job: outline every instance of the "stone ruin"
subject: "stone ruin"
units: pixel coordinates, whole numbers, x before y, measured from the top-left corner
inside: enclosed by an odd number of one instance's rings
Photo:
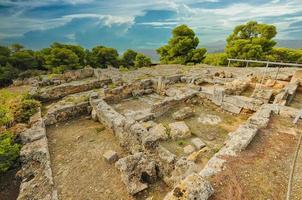
[[[134,195],[146,189],[157,181],[162,180],[172,189],[166,195],[164,200],[199,199],[207,199],[215,192],[207,178],[223,170],[225,161],[224,156],[235,156],[246,148],[253,139],[260,128],[266,127],[272,114],[293,117],[298,114],[298,110],[288,106],[293,98],[297,89],[302,82],[301,76],[293,75],[289,82],[281,90],[253,83],[255,76],[240,76],[227,71],[212,71],[208,69],[197,72],[160,76],[127,82],[122,81],[122,75],[119,71],[112,69],[93,69],[89,68],[67,73],[56,79],[43,79],[39,81],[34,81],[31,94],[43,102],[51,102],[43,116],[40,111],[30,119],[31,127],[21,134],[21,138],[23,145],[21,152],[22,168],[21,172],[22,180],[19,199],[58,199],[55,185],[53,181],[45,125],[52,125],[82,115],[90,115],[93,120],[98,121],[111,130],[128,155],[120,158],[113,150],[109,150],[103,157],[120,171],[121,179],[130,194]],[[188,102],[208,102],[214,105],[217,109],[232,115],[240,115],[244,113],[249,113],[249,118],[234,131],[229,133],[224,145],[213,155],[202,169],[195,163],[196,158],[207,151],[208,143],[193,135],[189,127],[184,120],[195,115],[195,111],[190,107],[182,107],[172,114],[173,122],[165,126],[154,121],[178,105],[182,105]],[[116,108],[119,103],[132,98],[147,102],[144,108],[132,111],[120,112]],[[175,155],[162,144],[163,141],[173,141],[190,138],[190,144],[184,147],[182,156]],[[220,117],[208,115],[205,119],[199,118],[200,123],[215,125],[221,121]],[[253,95],[248,96],[240,95],[249,87],[254,87]]]

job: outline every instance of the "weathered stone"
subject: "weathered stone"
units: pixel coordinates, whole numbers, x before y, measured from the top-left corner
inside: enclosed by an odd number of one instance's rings
[[[185,138],[190,137],[191,133],[189,129],[189,128],[184,121],[181,121],[177,122],[171,123],[168,125],[170,129],[170,135],[172,139],[181,139]]]
[[[218,87],[214,87],[213,98],[212,100],[214,104],[215,103],[216,105],[220,105],[222,104],[225,93],[225,89],[223,88]]]
[[[192,108],[190,107],[185,107],[183,108],[182,108],[176,112],[174,114],[173,112],[172,118],[176,120],[183,120],[190,117],[194,115],[194,112]]]
[[[189,154],[193,153],[195,150],[195,149],[192,145],[188,145],[183,148],[184,153],[188,155]]]
[[[118,160],[118,156],[117,152],[111,150],[109,150],[107,151],[103,154],[103,156],[109,163],[112,163]]]
[[[153,137],[157,137],[160,140],[164,140],[168,139],[168,136],[166,127],[162,126],[164,125],[160,123],[161,124],[158,124],[154,126],[149,130],[149,134],[155,136]]]
[[[199,150],[207,145],[199,138],[192,138],[191,141],[194,146]]]
[[[133,195],[147,188],[148,188],[148,184],[153,182],[156,181],[157,177],[155,165],[155,162],[149,159],[142,153],[136,153],[136,154],[125,157],[118,160],[115,164],[116,167],[120,170],[122,174],[121,173],[122,180],[126,186],[129,193]]]
[[[221,118],[219,116],[207,114],[202,116],[201,115],[198,119],[198,122],[205,124],[214,125],[219,124],[221,122]]]
[[[180,182],[174,187],[172,191],[168,193],[164,199],[165,200],[207,200],[214,192],[214,190],[208,181],[199,175],[195,173],[193,173]]]
[[[222,108],[227,111],[232,113],[239,114],[241,112],[242,108],[242,107],[235,106],[235,105],[230,103],[224,102],[222,104]]]

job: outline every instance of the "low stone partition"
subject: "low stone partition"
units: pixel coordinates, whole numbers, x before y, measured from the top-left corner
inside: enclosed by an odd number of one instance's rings
[[[95,76],[94,75],[94,69],[90,67],[84,67],[86,68],[75,70],[69,70],[61,74],[50,75],[42,76],[42,81],[41,79],[38,83],[38,86],[42,87],[46,86],[63,84],[69,82],[83,79],[91,77]]]
[[[274,100],[274,104],[287,105],[289,105],[294,97],[297,89],[298,88],[300,83],[299,82],[298,80],[294,80],[292,81],[282,89],[282,91],[277,95],[276,96]]]
[[[117,87],[112,89],[108,88],[104,91],[104,97],[103,99],[107,102],[116,103],[126,98],[128,98],[134,96],[139,96],[147,94],[153,93],[153,87],[152,85],[153,83],[151,79],[143,79],[145,80],[138,81],[128,84]]]
[[[187,90],[187,91],[181,94],[176,95],[173,97],[167,97],[165,98],[161,101],[151,106],[151,112],[154,113],[154,116],[157,117],[165,113],[166,112],[175,105],[179,103],[187,100],[195,96],[197,96],[198,92],[198,91],[190,89]]]
[[[19,193],[18,200],[38,199],[42,199],[57,200],[57,192],[53,181],[52,172],[50,164],[50,156],[48,148],[48,143],[46,135],[46,131],[43,119],[41,117],[41,111],[32,116],[30,122],[31,127],[20,134],[21,140],[23,145],[21,149],[20,156],[22,168],[18,173],[22,180]]]
[[[42,101],[46,101],[55,100],[64,97],[68,95],[86,91],[98,88],[100,88],[111,83],[111,79],[92,79],[88,80],[76,81],[56,86],[52,86],[43,88],[39,88],[36,92],[35,96]]]
[[[214,87],[214,91],[206,91],[202,89],[199,93],[199,97],[208,99],[218,106],[227,111],[235,114],[239,114],[242,110],[243,109],[245,109],[253,111],[257,111],[263,103],[263,101],[254,98],[242,96],[226,95],[225,93],[225,89],[221,87]]]
[[[240,126],[236,131],[229,133],[229,137],[224,146],[210,159],[205,167],[201,170],[199,174],[204,177],[208,177],[218,173],[224,169],[224,164],[226,161],[224,157],[227,156],[235,156],[242,151],[246,149],[246,148],[250,143],[258,132],[258,130],[262,128],[266,128],[269,122],[272,113],[273,114],[288,117],[294,117],[298,114],[299,110],[297,109],[285,106],[269,104],[263,104],[258,111],[248,118],[247,122]]]

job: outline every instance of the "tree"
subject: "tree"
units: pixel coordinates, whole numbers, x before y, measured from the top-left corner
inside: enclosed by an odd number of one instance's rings
[[[151,59],[143,54],[139,53],[137,53],[134,63],[134,65],[136,68],[145,67],[149,67],[151,64]]]
[[[87,58],[86,56],[87,61],[87,65],[88,64],[93,67],[98,68],[105,68],[109,66],[118,67],[118,53],[116,49],[106,47],[102,46],[97,46],[87,53]]]
[[[5,66],[9,60],[10,54],[11,56],[11,51],[8,47],[4,46],[0,46],[0,65]]]
[[[1,66],[0,64],[0,87],[6,86],[12,83],[12,80],[17,77],[18,73],[18,70],[14,68],[8,63],[7,62],[5,66]]]
[[[53,72],[57,73],[61,73],[66,70],[72,69],[76,69],[80,68],[79,59],[77,55],[72,51],[70,49],[55,47],[56,48],[52,48],[48,55],[45,56],[45,66],[47,69],[51,69]]]
[[[54,42],[51,46],[51,48],[63,48],[71,50],[72,52],[76,54],[79,59],[79,64],[83,66],[85,65],[85,51],[83,47],[82,49],[82,47],[78,45],[65,44]]]
[[[185,25],[181,25],[173,29],[172,33],[172,37],[169,41],[168,44],[163,46],[158,49],[157,48],[157,52],[160,56],[160,59],[161,63],[165,63],[186,64],[192,62],[196,63],[201,61],[204,57],[205,52],[206,54],[206,49],[203,48],[199,50],[196,49],[199,43],[199,40],[195,35],[194,31],[187,26]]]
[[[227,39],[227,44],[225,50],[229,58],[252,59],[263,59],[267,55],[268,55],[276,43],[273,39],[277,33],[275,26],[266,24],[259,24],[255,21],[250,21],[243,25],[236,26],[233,32]]]
[[[12,44],[10,47],[12,52],[14,52],[15,53],[20,51],[24,49],[24,48],[25,47],[20,44],[19,44],[15,43],[17,44]]]
[[[37,68],[38,65],[35,58],[34,51],[30,50],[20,50],[18,51],[14,51],[14,52],[11,56],[9,60],[12,66],[20,70],[24,70]]]
[[[302,50],[295,49],[281,48],[273,48],[270,53],[267,57],[267,59],[271,61],[288,62],[295,62],[302,63]]]
[[[138,53],[130,49],[126,50],[123,54],[123,55],[121,59],[122,64],[126,67],[134,66],[134,64],[136,57]]]

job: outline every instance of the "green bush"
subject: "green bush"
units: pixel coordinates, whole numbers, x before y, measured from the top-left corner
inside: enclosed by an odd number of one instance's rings
[[[1,105],[0,106],[0,127],[3,126],[4,126],[9,123],[9,122],[13,120],[13,118],[9,111],[9,108],[5,107],[7,106]]]
[[[217,66],[222,66],[227,65],[228,61],[227,59],[227,55],[224,53],[208,53],[203,61],[203,63],[210,65]]]
[[[139,53],[136,56],[134,63],[135,68],[145,67],[149,67],[151,64],[151,59],[143,54]]]
[[[14,142],[14,136],[11,132],[5,131],[4,133],[0,134],[0,172],[4,172],[6,171],[13,166],[19,155],[20,149],[20,145],[15,143]]]
[[[38,109],[41,105],[41,103],[40,102],[36,100],[30,99],[27,97],[23,99],[22,99],[21,103],[17,106],[14,116],[14,117],[17,122],[26,123],[29,121],[30,117],[38,111]]]

